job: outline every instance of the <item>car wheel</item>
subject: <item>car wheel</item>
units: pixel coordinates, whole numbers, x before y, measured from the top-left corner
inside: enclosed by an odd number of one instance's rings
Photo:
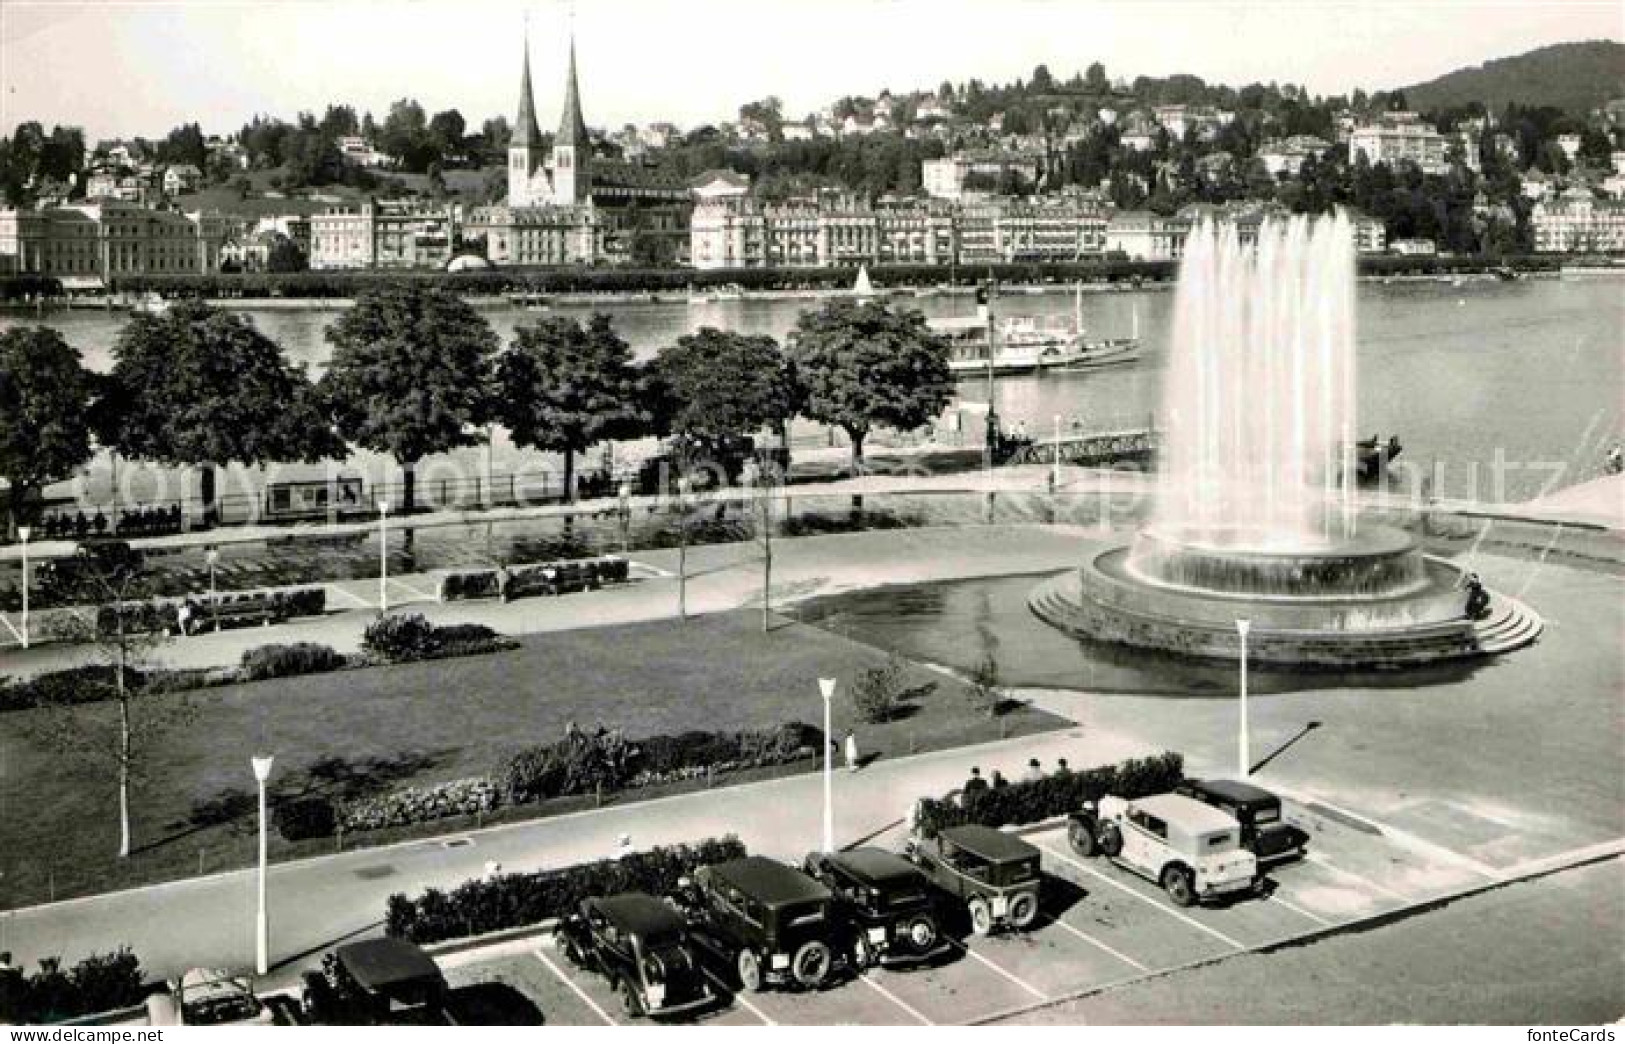
[[[1097,838],[1099,851],[1108,857],[1116,857],[1122,852],[1123,840],[1120,830],[1115,824],[1107,823],[1101,827]]]
[[[619,993],[623,1010],[629,1017],[636,1018],[643,1014],[641,1001],[633,984],[628,979],[619,981],[617,992]]]
[[[1171,866],[1164,870],[1161,876],[1161,885],[1175,904],[1182,907],[1189,907],[1196,901],[1195,888],[1191,873],[1188,869],[1180,866]]]
[[[855,941],[853,947],[853,956],[855,965],[860,971],[869,967],[875,962],[876,956],[874,948],[865,935],[860,935]]]
[[[993,925],[993,919],[990,907],[984,899],[979,897],[971,899],[967,906],[973,931],[979,935],[986,935],[991,932]]]
[[[803,944],[796,952],[792,960],[792,973],[798,984],[807,987],[813,987],[821,984],[832,968],[832,955],[828,946],[822,942],[814,940]]]
[[[1095,856],[1099,852],[1099,847],[1092,824],[1088,821],[1075,819],[1069,822],[1068,829],[1068,840],[1075,853],[1086,858]]]
[[[930,951],[937,941],[938,933],[936,925],[930,917],[922,916],[912,921],[908,928],[908,939],[917,951],[922,954]]]
[[[764,985],[761,967],[759,959],[753,951],[747,949],[740,952],[737,959],[737,969],[742,986],[747,990],[754,992],[762,990]]]
[[[1038,913],[1037,895],[1030,893],[1023,893],[1012,898],[1009,907],[1009,919],[1016,929],[1025,929],[1033,923]]]

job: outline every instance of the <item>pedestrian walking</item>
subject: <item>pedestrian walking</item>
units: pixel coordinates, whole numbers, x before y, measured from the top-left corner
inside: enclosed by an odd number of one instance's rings
[[[189,599],[182,602],[177,611],[177,625],[182,636],[187,636],[192,633],[193,609]]]
[[[1039,759],[1035,758],[1031,758],[1028,763],[1027,768],[1022,778],[1022,782],[1033,782],[1044,778]]]
[[[973,766],[969,777],[961,789],[961,804],[967,799],[973,795],[985,792],[989,789],[988,781],[982,777],[980,768]]]
[[[1057,778],[1067,778],[1072,775],[1072,771],[1069,767],[1067,759],[1063,757],[1057,759],[1057,766],[1053,774]]]
[[[991,788],[994,790],[1004,789],[1009,785],[1007,780],[998,769],[992,771],[991,782]]]
[[[849,729],[845,735],[843,747],[848,772],[856,772],[859,768],[859,750],[854,731]]]
[[[506,603],[511,602],[511,589],[512,579],[511,574],[505,564],[499,564],[495,576],[498,596],[501,602]]]
[[[1625,471],[1625,449],[1616,443],[1608,453],[1606,461],[1606,469],[1609,474],[1619,474]]]

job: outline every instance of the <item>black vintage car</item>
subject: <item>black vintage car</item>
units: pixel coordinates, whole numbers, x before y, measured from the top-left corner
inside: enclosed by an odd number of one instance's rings
[[[822,882],[835,894],[846,917],[849,951],[856,967],[922,961],[942,953],[949,945],[940,930],[935,889],[915,865],[893,852],[873,847],[863,847],[835,853],[814,852],[805,857],[805,871]]]
[[[933,837],[910,836],[906,853],[932,883],[966,906],[974,932],[985,935],[1003,923],[1023,931],[1037,919],[1041,881],[1040,854],[1036,848],[1017,837],[983,825],[967,824],[944,829]]]
[[[1311,835],[1283,819],[1281,800],[1277,795],[1251,784],[1229,780],[1186,780],[1177,787],[1175,792],[1221,809],[1233,817],[1240,825],[1241,846],[1252,852],[1260,865],[1301,857],[1305,851]]]
[[[840,926],[833,894],[823,884],[794,868],[761,856],[749,856],[699,869],[672,897],[686,917],[691,940],[736,970],[741,984],[752,992],[773,985],[815,988],[828,982],[837,964]]]
[[[690,947],[684,918],[669,903],[642,892],[583,900],[576,912],[561,919],[555,934],[563,954],[572,963],[603,975],[610,983],[628,1015],[666,1017],[703,1006],[715,997]]]
[[[405,940],[387,937],[345,944],[324,957],[321,972],[307,972],[302,976],[301,1007],[311,1023],[333,1025],[437,1025],[456,1024],[447,1011],[448,986],[436,962],[420,948]]]

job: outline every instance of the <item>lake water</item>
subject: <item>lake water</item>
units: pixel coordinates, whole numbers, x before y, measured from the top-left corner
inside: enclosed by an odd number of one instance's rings
[[[1489,500],[1529,498],[1547,484],[1566,485],[1596,474],[1606,448],[1621,436],[1625,332],[1625,280],[1600,278],[1495,281],[1362,283],[1358,293],[1358,431],[1401,435],[1407,461],[1436,473],[1439,494]],[[1126,336],[1136,321],[1146,348],[1139,362],[1095,372],[1000,378],[996,395],[1000,415],[1036,435],[1048,434],[1053,416],[1078,417],[1089,431],[1143,426],[1158,406],[1163,355],[1171,324],[1173,295],[1165,291],[1084,294],[1084,323],[1095,336]],[[783,338],[807,301],[747,300],[703,303],[614,303],[556,306],[550,314],[584,317],[595,309],[605,311],[641,358],[685,333],[708,325]],[[319,372],[330,354],[323,332],[339,310],[249,310],[245,313],[296,360]],[[110,348],[125,318],[120,313],[85,311],[48,313],[42,321],[62,331],[95,370],[111,366]],[[1006,296],[997,303],[1000,315],[1069,314],[1075,305],[1071,293]],[[554,469],[552,456],[515,449],[499,439],[495,454],[497,470]],[[970,314],[974,306],[968,296],[902,300],[932,317]],[[484,312],[502,340],[538,314],[505,307]],[[477,474],[483,463],[481,451],[462,451],[443,462],[456,471]],[[346,467],[373,477],[385,473],[386,463],[363,453]],[[985,400],[984,384],[979,379],[960,386],[962,400]],[[39,320],[11,313],[0,317],[0,329]]]

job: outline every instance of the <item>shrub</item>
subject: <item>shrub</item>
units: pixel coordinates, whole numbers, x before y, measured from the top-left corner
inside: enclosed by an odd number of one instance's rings
[[[10,1011],[0,1009],[0,1019],[25,1024],[52,1023],[79,1016],[130,1007],[141,1001],[146,993],[138,959],[126,946],[110,953],[91,955],[65,971],[57,958],[41,958],[39,971],[33,975],[14,980],[16,997],[5,998]]]
[[[312,797],[279,802],[273,813],[273,822],[280,834],[288,841],[299,841],[308,839],[333,836],[337,823],[337,815],[333,803],[326,797]]]
[[[363,649],[389,662],[401,662],[423,659],[435,651],[434,628],[422,614],[382,615],[366,627],[362,642]]]
[[[974,710],[992,717],[997,715],[1005,698],[996,659],[989,653],[971,670],[966,689],[966,698]]]
[[[906,662],[893,653],[884,664],[863,669],[852,683],[852,698],[860,721],[871,724],[884,723],[892,718],[900,702],[905,686],[908,668]]]
[[[940,829],[966,823],[977,823],[994,827],[1034,823],[1076,811],[1085,803],[1111,794],[1131,799],[1171,791],[1183,778],[1183,759],[1179,753],[1167,752],[1150,758],[1132,759],[1113,765],[1101,766],[1061,776],[1052,775],[1035,781],[1013,783],[1003,788],[984,790],[968,797],[962,804],[950,797],[922,799],[919,811],[919,827],[924,836],[934,836]]]
[[[260,680],[339,670],[347,664],[346,658],[331,647],[317,643],[300,642],[289,644],[271,644],[244,651],[241,661],[242,676],[247,680]]]
[[[451,890],[429,889],[415,899],[396,893],[386,903],[385,933],[422,945],[529,925],[560,916],[576,908],[583,898],[638,890],[657,896],[674,890],[678,880],[702,866],[745,856],[745,845],[731,836],[687,845],[656,848],[615,859],[532,873],[504,875],[470,880]]]
[[[360,831],[412,825],[453,816],[484,814],[496,808],[499,802],[499,789],[488,777],[476,776],[430,785],[407,788],[378,796],[344,802],[338,809],[338,822],[347,831]]]
[[[115,684],[115,669],[112,665],[98,664],[47,672],[20,681],[7,681],[0,685],[0,711],[20,710],[38,706],[69,705],[102,701],[110,698]],[[126,668],[126,684],[137,689],[148,681],[148,673],[135,668]]]

